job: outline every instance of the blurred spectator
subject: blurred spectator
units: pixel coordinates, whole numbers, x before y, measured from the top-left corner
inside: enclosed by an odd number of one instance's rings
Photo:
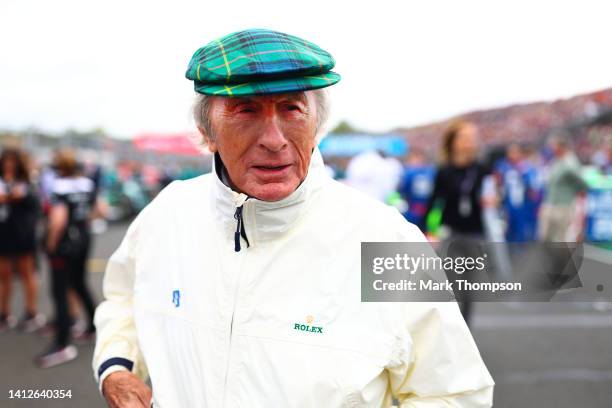
[[[23,282],[26,304],[25,314],[19,323],[19,328],[26,332],[31,332],[41,327],[44,323],[44,316],[37,314],[37,300],[38,284],[35,270],[36,226],[39,214],[39,205],[36,193],[33,185],[30,181],[30,172],[25,154],[17,149],[5,148],[0,156],[0,332],[14,325],[14,318],[10,314],[10,304],[13,273],[11,269],[15,266]]]
[[[519,144],[513,143],[507,147],[506,158],[499,161],[496,166],[495,171],[496,178],[501,188],[502,196],[502,202],[506,223],[505,239],[509,242],[521,242],[532,241],[536,239],[537,223],[537,213],[542,191],[537,171],[526,158],[524,149]]]
[[[85,282],[86,263],[90,245],[89,219],[95,200],[93,181],[79,174],[79,167],[73,152],[68,150],[61,150],[56,153],[55,166],[58,175],[53,184],[47,241],[46,246],[52,271],[52,293],[55,306],[56,337],[50,348],[36,359],[37,364],[43,368],[51,367],[74,359],[77,355],[77,349],[70,344],[70,317],[68,309],[67,292],[70,286],[78,296],[88,315],[87,328],[77,337],[92,338],[95,332],[93,321],[95,305]]]
[[[419,149],[413,149],[408,156],[406,166],[398,187],[398,191],[407,204],[407,208],[403,214],[408,221],[418,226],[422,231],[426,232],[425,217],[427,210],[427,205],[433,191],[434,178],[436,173],[436,169],[427,159],[423,151]]]
[[[591,163],[597,167],[604,174],[612,174],[612,137],[607,140],[592,154],[591,158]]]
[[[448,230],[450,234],[446,239],[450,243],[448,255],[455,257],[480,257],[478,243],[484,240],[485,228],[483,224],[481,194],[483,181],[489,173],[488,169],[477,161],[478,151],[478,128],[472,123],[461,120],[452,124],[446,131],[443,137],[442,150],[442,166],[436,174],[433,193],[429,200],[427,208],[429,213],[435,207],[441,208],[442,213],[441,222]],[[468,292],[463,291],[455,293],[465,320],[469,323],[471,305]],[[451,277],[455,279],[454,272],[450,272]],[[470,279],[467,272],[463,278]]]
[[[393,193],[400,179],[403,169],[401,163],[396,159],[392,157],[385,157],[385,155],[377,151],[367,151],[356,156],[348,163],[345,182],[349,185],[384,203],[392,192]]]
[[[571,233],[571,226],[576,214],[575,204],[577,196],[586,190],[587,186],[581,175],[581,167],[580,163],[571,149],[570,136],[566,131],[557,131],[549,138],[549,144],[554,156],[548,174],[547,191],[541,214],[541,236],[545,241],[554,242],[573,242],[578,238],[575,233]]]
[[[43,212],[46,216],[48,214],[50,207],[50,200],[52,192],[53,184],[56,177],[56,173],[54,169],[49,166],[45,166],[42,170],[40,174],[39,180],[39,186],[40,198],[42,205]]]
[[[469,122],[460,121],[451,125],[444,135],[442,151],[442,165],[436,175],[433,192],[428,203],[428,213],[434,206],[439,205],[442,209],[442,224],[448,227],[452,234],[463,234],[481,237],[485,233],[481,215],[481,191],[483,178],[490,173],[488,169],[477,161],[478,149],[478,130],[475,125]]]

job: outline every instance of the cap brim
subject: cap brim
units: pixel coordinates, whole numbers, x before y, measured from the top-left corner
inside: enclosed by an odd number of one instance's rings
[[[324,74],[320,74],[309,76],[252,82],[237,84],[228,84],[224,85],[216,84],[205,84],[195,81],[195,91],[206,95],[229,96],[247,96],[288,93],[305,91],[323,88],[336,84],[340,79],[340,75],[334,72],[330,71]]]

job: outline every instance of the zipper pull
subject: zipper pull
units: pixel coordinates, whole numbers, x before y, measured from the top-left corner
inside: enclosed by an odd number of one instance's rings
[[[242,220],[242,214],[243,206],[239,206],[241,207],[237,207],[235,212],[234,217],[237,221],[237,228],[234,235],[235,247],[235,252],[239,252],[241,250],[240,239],[240,235]]]
[[[235,212],[234,217],[237,221],[237,227],[234,236],[235,252],[239,252],[241,249],[241,245],[240,241],[241,237],[245,240],[247,244],[247,248],[250,247],[250,244],[247,237],[243,222],[242,214],[243,210],[243,205],[239,206],[241,207],[237,207]]]

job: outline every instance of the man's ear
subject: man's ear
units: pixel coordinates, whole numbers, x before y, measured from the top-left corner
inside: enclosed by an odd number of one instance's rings
[[[203,139],[203,141],[206,145],[208,149],[211,153],[216,153],[218,149],[215,141],[203,128],[199,127],[198,128],[198,129]]]

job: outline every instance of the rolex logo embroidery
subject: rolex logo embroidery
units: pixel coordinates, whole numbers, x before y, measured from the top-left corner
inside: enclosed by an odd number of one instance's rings
[[[306,324],[300,323],[294,323],[294,330],[295,330],[314,333],[318,333],[322,334],[323,333],[323,329],[322,327],[311,325],[314,320],[313,316],[310,315],[305,318]]]

